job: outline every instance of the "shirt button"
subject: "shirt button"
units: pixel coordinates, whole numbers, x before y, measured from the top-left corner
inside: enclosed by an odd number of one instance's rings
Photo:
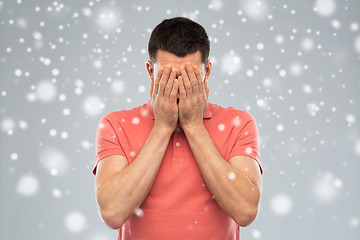
[[[180,132],[180,128],[176,128],[176,131],[179,132]]]
[[[176,146],[180,146],[180,142],[176,142]]]

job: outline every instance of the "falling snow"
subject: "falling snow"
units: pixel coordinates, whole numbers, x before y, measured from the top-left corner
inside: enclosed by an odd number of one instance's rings
[[[116,232],[108,229],[97,212],[93,189],[94,181],[91,171],[94,164],[96,146],[95,139],[97,126],[106,131],[112,127],[105,121],[99,124],[100,118],[110,111],[126,110],[149,101],[150,80],[146,68],[148,40],[153,29],[162,19],[178,16],[185,16],[202,23],[210,37],[212,71],[208,81],[210,102],[247,111],[255,118],[259,132],[260,156],[263,168],[263,191],[257,220],[241,231],[243,239],[305,239],[303,234],[291,234],[303,228],[315,239],[332,239],[338,235],[350,240],[360,239],[360,210],[356,208],[360,193],[358,186],[360,179],[360,70],[360,1],[313,0],[309,1],[241,0],[236,1],[214,0],[177,3],[110,1],[96,0],[79,3],[55,1],[0,1],[0,124],[1,174],[3,180],[0,191],[6,205],[0,207],[1,216],[6,220],[0,231],[3,239],[23,239],[24,235],[15,228],[20,224],[29,239],[47,239],[53,234],[69,239],[111,240],[116,238]],[[243,121],[241,113],[232,119],[225,119],[214,129],[221,136],[252,122]],[[134,126],[148,123],[149,110],[141,109],[141,115],[129,119]],[[242,154],[256,157],[255,147],[237,148]],[[242,175],[231,171],[224,175],[226,179],[237,181]],[[133,213],[140,218],[145,217],[146,211],[140,206]],[[185,228],[193,232],[199,223],[193,220]],[[127,151],[129,157],[136,158],[135,147]],[[316,226],[319,222],[328,229],[321,233]],[[272,226],[282,226],[288,230],[281,233]],[[250,137],[244,133],[237,136],[246,142]],[[201,68],[201,76],[205,77],[205,68]],[[127,134],[121,127],[115,130]],[[24,218],[24,212],[33,219]],[[49,216],[58,216],[49,222]]]
[[[68,213],[65,218],[65,225],[67,229],[71,232],[79,232],[83,231],[86,227],[87,226],[86,219],[83,213],[82,213],[78,211],[73,211],[69,213]]]

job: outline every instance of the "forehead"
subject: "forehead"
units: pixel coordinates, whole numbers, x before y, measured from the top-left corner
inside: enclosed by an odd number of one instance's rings
[[[179,57],[169,52],[162,50],[159,49],[156,56],[156,63],[162,66],[164,66],[168,64],[170,64],[174,67],[179,67],[187,62],[189,62],[195,65],[201,66],[202,63],[201,58],[201,54],[199,50],[193,53],[187,55],[183,57]]]

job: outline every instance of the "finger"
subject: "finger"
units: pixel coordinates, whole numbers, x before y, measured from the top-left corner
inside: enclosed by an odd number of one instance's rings
[[[158,71],[154,84],[153,92],[153,96],[156,96],[154,95],[158,94],[159,88],[159,82],[162,75],[164,71],[164,69],[162,66]]]
[[[173,84],[177,74],[177,69],[172,68],[170,76],[165,87],[165,91],[164,92],[165,96],[169,96],[173,87]]]
[[[186,92],[184,84],[184,80],[182,76],[179,76],[178,78],[179,86],[180,100],[185,100],[187,92],[186,94]]]
[[[184,88],[186,92],[187,95],[192,95],[192,86],[190,81],[188,77],[188,75],[184,66],[180,66],[180,72],[182,77]]]
[[[175,78],[174,82],[170,95],[170,102],[174,102],[176,103],[178,91],[179,86],[178,81],[179,80]]]
[[[160,80],[159,87],[160,87],[159,90],[159,94],[164,95],[166,85],[169,78],[169,76],[171,72],[172,69],[170,64],[168,64],[165,68],[164,73],[161,78]]]
[[[187,63],[186,66],[186,70],[192,86],[193,93],[194,95],[197,91],[198,93],[198,85],[196,76],[194,72],[194,67],[191,63]]]
[[[195,65],[194,68],[195,73],[197,80],[198,89],[200,94],[204,94],[204,89],[203,84],[205,83],[203,83],[199,67]]]

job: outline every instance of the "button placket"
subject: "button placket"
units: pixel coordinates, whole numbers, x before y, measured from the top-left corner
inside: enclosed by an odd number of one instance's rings
[[[173,167],[177,168],[182,166],[183,165],[182,150],[182,146],[181,129],[179,125],[174,132],[173,144],[174,144],[172,160],[172,167]]]

